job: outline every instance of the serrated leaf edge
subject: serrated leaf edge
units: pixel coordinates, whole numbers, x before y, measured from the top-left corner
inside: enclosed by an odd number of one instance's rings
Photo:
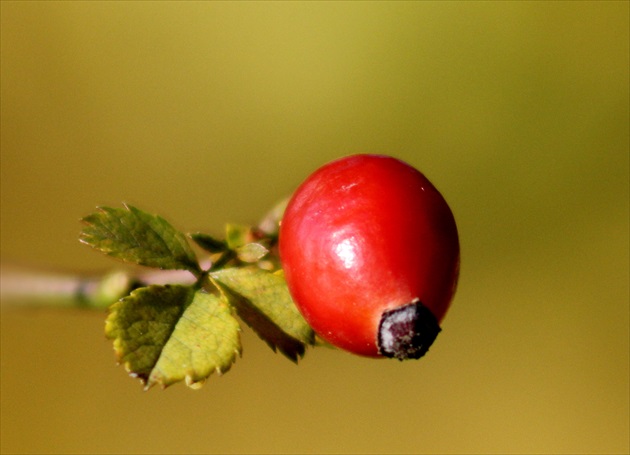
[[[201,269],[193,250],[188,242],[186,235],[178,230],[167,220],[159,215],[143,211],[132,205],[123,202],[123,207],[137,219],[141,220],[142,224],[151,229],[165,246],[174,262],[180,266],[176,267],[163,267],[145,263],[142,261],[132,260],[113,253],[122,253],[115,248],[106,248],[95,244],[93,240],[94,235],[86,233],[85,229],[80,232],[79,237],[80,242],[94,249],[123,262],[154,268],[176,270],[187,270],[197,276],[201,273]],[[153,226],[140,218],[140,215],[145,215],[167,226],[174,239],[180,247],[185,257],[176,254],[164,240],[162,235],[157,232]],[[120,209],[114,207],[104,206],[97,206],[96,211],[80,219],[80,222],[89,227],[95,227],[98,221],[95,216],[113,216],[118,222],[122,222],[120,218],[114,216],[115,212]],[[129,230],[130,234],[135,238],[133,230]],[[106,227],[100,224],[100,228]]]
[[[136,289],[110,306],[108,311],[108,315],[105,322],[105,336],[113,341],[113,346],[116,358],[117,365],[122,365],[130,377],[139,379],[143,385],[144,391],[148,391],[154,386],[158,386],[165,389],[183,380],[179,379],[165,382],[161,380],[151,381],[152,374],[162,355],[161,351],[146,378],[144,376],[132,371],[131,360],[123,361],[122,342],[121,338],[118,334],[119,329],[115,327],[114,321],[118,316],[118,310],[120,306],[124,304],[125,299],[131,297],[138,292],[142,292],[151,287],[156,287],[173,286],[171,285],[151,285]],[[242,357],[242,346],[240,339],[241,325],[237,323],[237,330],[239,339],[238,348],[234,350],[227,366],[222,369],[218,366],[205,377],[196,381],[191,374],[186,374],[183,379],[187,387],[196,390],[201,388],[207,381],[212,374],[221,376],[229,371],[239,357]],[[216,287],[223,302],[230,310],[232,317],[235,317],[235,310],[229,299],[220,288]],[[185,308],[171,331],[170,338],[185,311]],[[204,292],[198,290],[195,292]]]

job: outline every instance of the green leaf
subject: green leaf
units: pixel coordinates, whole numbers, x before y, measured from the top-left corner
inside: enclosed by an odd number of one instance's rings
[[[226,224],[226,241],[229,249],[235,249],[248,243],[252,241],[253,239],[251,231],[251,227],[235,224]]]
[[[258,261],[264,257],[269,251],[264,245],[255,242],[251,242],[237,248],[236,247],[236,251],[238,259],[244,262],[249,263],[254,263]]]
[[[207,377],[214,372],[220,374],[228,370],[241,351],[238,321],[233,317],[231,307],[220,293],[210,294],[188,286],[174,285],[155,285],[136,290],[112,306],[106,322],[106,336],[114,341],[114,349],[118,358],[132,376],[140,378],[145,385],[145,390],[156,384],[166,387],[184,379],[187,385],[194,388],[201,386]]]
[[[305,345],[314,343],[314,333],[293,303],[284,279],[281,275],[265,271],[255,266],[249,266],[240,268],[227,268],[210,273],[211,277],[222,286],[231,302],[235,307],[239,316],[274,350],[278,350],[294,362],[305,353]]]
[[[209,235],[201,233],[194,233],[189,235],[200,247],[207,251],[211,253],[216,253],[224,251],[227,249],[227,243],[224,241],[216,239]]]
[[[82,219],[86,225],[80,235],[80,241],[106,254],[124,261],[146,266],[164,269],[175,269],[188,270],[197,275],[201,272],[194,253],[187,241],[185,236],[170,225],[167,221],[160,217],[146,213],[134,207],[127,205],[123,208],[98,207],[98,211]]]

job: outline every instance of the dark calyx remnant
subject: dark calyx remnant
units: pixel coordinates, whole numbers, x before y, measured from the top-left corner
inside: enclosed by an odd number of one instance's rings
[[[417,299],[410,303],[383,313],[379,324],[378,337],[378,345],[379,353],[386,357],[392,357],[401,360],[421,358],[428,350],[441,330],[437,320],[431,311]]]

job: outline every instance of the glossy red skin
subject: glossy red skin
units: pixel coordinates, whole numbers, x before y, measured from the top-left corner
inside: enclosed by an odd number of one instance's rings
[[[320,336],[335,346],[359,355],[379,357],[377,342],[378,325],[383,312],[406,304],[417,298],[441,321],[446,313],[455,291],[459,270],[459,245],[456,224],[450,209],[442,196],[423,174],[407,164],[391,157],[376,155],[355,155],[331,162],[314,172],[295,192],[286,209],[280,228],[280,255],[289,289],[295,302],[307,321]]]

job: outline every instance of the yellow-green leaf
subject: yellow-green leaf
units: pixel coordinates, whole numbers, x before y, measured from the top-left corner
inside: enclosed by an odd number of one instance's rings
[[[195,274],[199,273],[200,269],[194,253],[187,241],[186,237],[161,217],[144,212],[132,206],[126,206],[124,208],[99,207],[98,211],[82,219],[85,225],[80,235],[80,241],[106,254],[124,261],[146,266],[155,267],[163,269],[176,269],[189,270]]]
[[[211,273],[211,277],[224,287],[226,294],[236,309],[239,316],[265,341],[275,350],[277,349],[293,361],[304,354],[305,345],[314,343],[314,333],[294,304],[289,293],[285,280],[280,274],[271,273],[254,266],[247,267],[227,268]]]
[[[182,380],[192,387],[200,386],[206,378],[214,372],[223,373],[229,369],[241,351],[238,321],[234,317],[230,306],[222,295],[210,294],[187,286],[175,285],[160,286],[155,285],[135,290],[127,297],[112,305],[106,324],[106,336],[114,340],[114,349],[119,360],[132,375],[141,379],[147,389],[156,384],[165,387]]]
[[[251,229],[251,227],[242,225],[228,223],[226,226],[226,240],[227,244],[230,249],[235,249],[253,240]]]
[[[265,246],[260,243],[250,242],[235,249],[238,258],[242,261],[248,263],[254,263],[258,261],[268,254],[269,250]]]

